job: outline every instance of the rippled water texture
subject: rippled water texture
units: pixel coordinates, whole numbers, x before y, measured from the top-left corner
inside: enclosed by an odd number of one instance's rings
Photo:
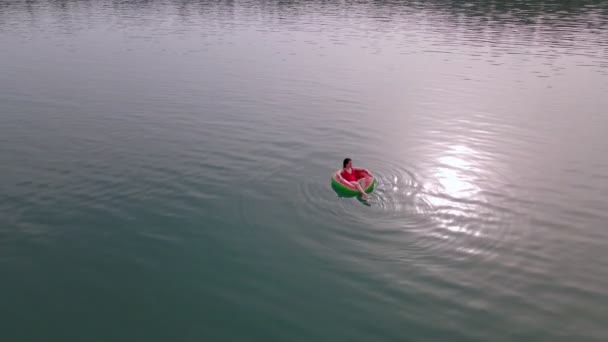
[[[608,2],[593,1],[437,1],[416,2],[362,1],[30,1],[0,1],[0,294],[0,341],[608,341],[608,139]],[[330,187],[330,175],[346,156],[374,173],[379,181],[370,201],[339,197]]]

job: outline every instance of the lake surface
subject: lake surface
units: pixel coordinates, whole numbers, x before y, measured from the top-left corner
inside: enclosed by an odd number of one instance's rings
[[[438,1],[418,2],[362,1],[29,1],[0,1],[0,341],[607,341],[608,333],[608,1]],[[379,182],[369,202],[339,197],[330,186],[330,175],[346,157],[375,173]]]

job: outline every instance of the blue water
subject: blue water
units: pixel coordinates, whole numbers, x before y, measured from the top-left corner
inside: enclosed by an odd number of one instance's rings
[[[0,341],[594,341],[608,340],[608,230],[608,140],[604,137],[608,123],[608,6],[605,2],[521,1],[336,2],[316,1],[31,1],[0,1],[0,249]],[[346,156],[375,174],[379,182],[368,204],[335,195],[329,178]]]

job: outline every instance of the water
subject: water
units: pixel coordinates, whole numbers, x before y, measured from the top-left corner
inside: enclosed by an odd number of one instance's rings
[[[0,2],[0,291],[2,295],[0,341],[598,341],[608,339],[608,230],[608,141],[604,135],[608,124],[608,3],[599,1],[429,2],[221,1],[2,1]],[[379,183],[368,206],[356,199],[339,198],[330,187],[329,177],[345,156],[376,173]]]

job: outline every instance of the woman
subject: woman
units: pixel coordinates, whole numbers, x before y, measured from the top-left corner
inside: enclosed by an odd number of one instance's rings
[[[367,199],[370,197],[366,194],[364,189],[367,187],[368,183],[372,179],[371,174],[367,169],[359,168],[354,168],[352,165],[352,161],[349,157],[343,160],[343,169],[339,172],[337,172],[337,176],[339,180],[345,183],[349,183],[357,189],[361,194],[362,198]]]

